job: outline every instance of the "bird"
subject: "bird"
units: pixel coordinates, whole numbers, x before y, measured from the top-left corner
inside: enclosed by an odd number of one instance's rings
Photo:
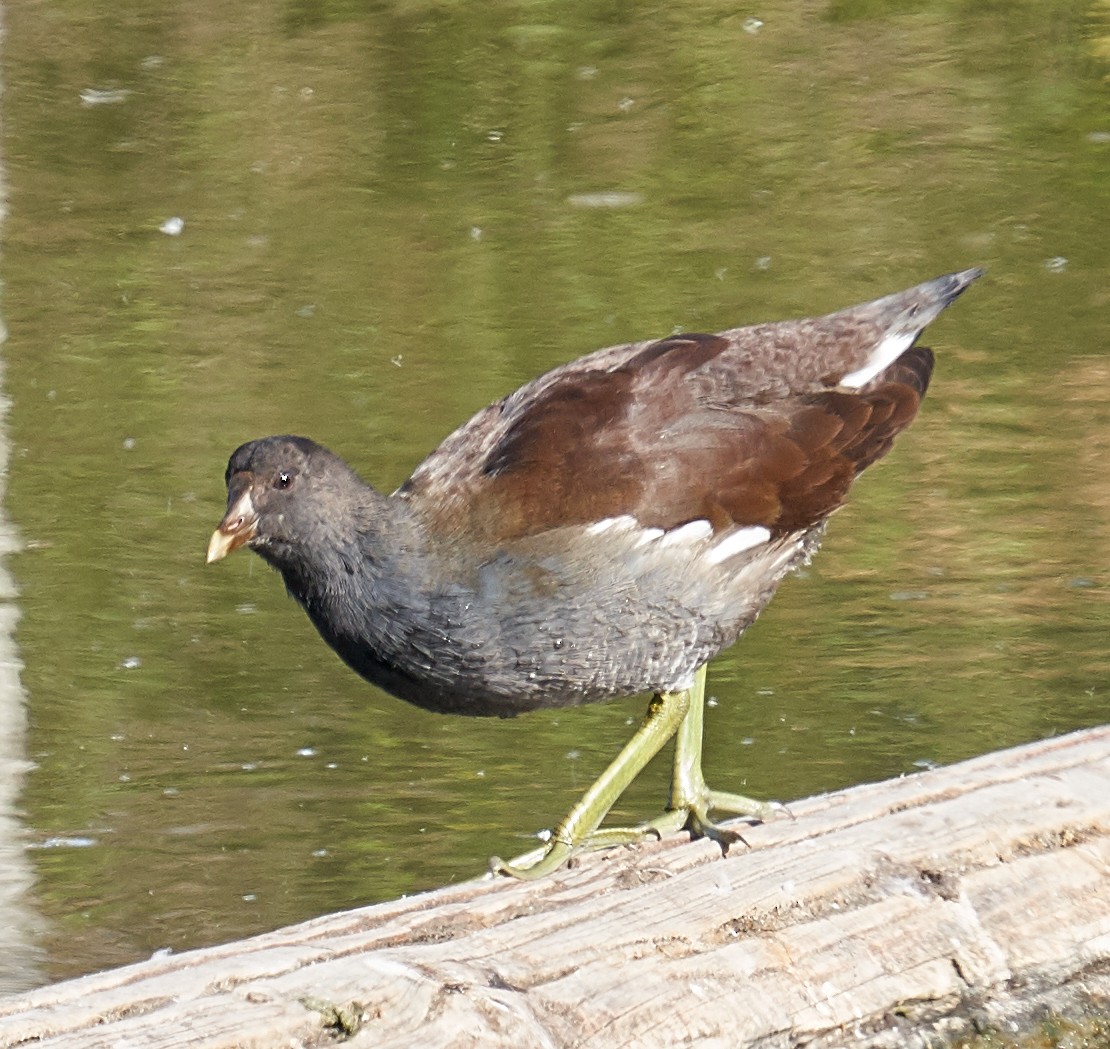
[[[888,452],[896,436],[913,421],[930,382],[935,355],[915,342],[921,331],[985,271],[974,267],[823,316],[758,324],[712,333],[685,333],[601,349],[549,371],[480,411],[448,436],[390,496],[365,483],[345,460],[309,438],[287,434],[249,440],[231,454],[225,474],[227,509],[208,545],[209,564],[246,545],[277,570],[324,640],[348,666],[375,686],[430,712],[500,718],[650,693],[647,713],[631,739],[540,847],[510,862],[491,858],[493,871],[522,879],[548,876],[580,852],[686,831],[730,846],[741,834],[713,820],[716,813],[766,819],[772,804],[709,788],[701,769],[705,667],[755,621],[789,571],[809,561],[857,475]],[[618,797],[671,738],[675,740],[670,796],[660,816],[634,827],[601,826]]]

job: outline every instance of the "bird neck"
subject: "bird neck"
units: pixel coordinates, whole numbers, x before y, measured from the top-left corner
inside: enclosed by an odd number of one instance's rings
[[[442,574],[421,522],[404,501],[373,492],[347,526],[335,528],[327,544],[313,544],[312,562],[299,560],[280,567],[289,593],[300,603],[324,639],[352,669],[377,686],[422,706],[430,706],[426,677],[430,670],[429,638],[444,638],[451,632],[451,614],[443,607]]]

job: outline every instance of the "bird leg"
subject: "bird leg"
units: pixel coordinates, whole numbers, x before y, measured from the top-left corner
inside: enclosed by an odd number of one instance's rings
[[[553,872],[576,852],[641,840],[646,836],[657,837],[660,833],[653,827],[597,829],[612,806],[633,780],[676,732],[686,717],[691,705],[691,690],[657,693],[650,702],[644,720],[617,757],[587,791],[555,829],[549,842],[542,850],[535,850],[507,863],[494,856],[490,861],[491,871],[523,879],[537,879]]]
[[[575,853],[657,838],[686,829],[695,837],[709,837],[727,851],[728,846],[744,840],[737,831],[719,826],[708,817],[711,810],[765,820],[782,806],[708,788],[701,768],[706,667],[699,667],[693,686],[686,690],[655,695],[643,722],[620,754],[558,825],[548,844],[506,863],[495,857],[490,862],[492,871],[524,879],[537,879],[553,872]],[[675,743],[670,802],[665,813],[638,827],[597,828],[617,799],[673,734]]]
[[[778,803],[762,802],[741,795],[709,789],[702,771],[702,761],[706,665],[701,665],[689,693],[690,700],[687,712],[676,731],[670,798],[667,809],[659,816],[638,827],[622,828],[604,828],[593,833],[581,844],[582,851],[644,840],[648,837],[659,838],[687,829],[693,837],[706,837],[718,843],[726,853],[729,845],[745,841],[738,831],[720,826],[710,819],[710,811],[750,817],[762,822],[783,809]]]
[[[729,845],[745,840],[737,831],[720,827],[709,819],[710,811],[753,817],[761,822],[782,808],[774,803],[761,802],[741,795],[713,790],[708,787],[702,771],[705,675],[706,669],[704,663],[697,671],[688,712],[676,732],[670,800],[667,811],[645,825],[663,836],[686,828],[694,837],[707,837],[717,842],[726,850]]]

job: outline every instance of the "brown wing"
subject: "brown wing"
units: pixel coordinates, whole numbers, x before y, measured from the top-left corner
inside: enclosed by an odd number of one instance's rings
[[[935,361],[931,349],[914,346],[859,392],[829,390],[808,396],[790,415],[790,428],[786,438],[801,451],[805,466],[795,476],[777,478],[779,513],[773,524],[763,521],[773,531],[790,531],[811,526],[838,508],[843,502],[854,477],[889,451],[896,436],[913,421],[926,391]]]
[[[694,519],[706,518],[716,527],[762,524],[777,533],[811,527],[841,504],[856,473],[887,452],[895,435],[913,419],[928,382],[933,360],[929,350],[912,349],[860,391],[828,389],[815,382],[807,392],[778,396],[751,380],[751,359],[736,369],[726,354],[736,342],[715,335],[684,335],[635,347],[610,369],[567,369],[545,384],[527,388],[482,412],[450,439],[471,452],[465,464],[456,454],[450,476],[441,470],[449,444],[436,451],[436,469],[419,469],[400,491],[449,531],[454,517],[471,532],[502,540],[631,513],[645,526],[670,528]]]

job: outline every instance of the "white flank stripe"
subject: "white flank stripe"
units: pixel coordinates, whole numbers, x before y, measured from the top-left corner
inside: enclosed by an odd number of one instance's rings
[[[692,545],[706,538],[712,534],[712,527],[707,520],[699,519],[687,523],[666,533],[659,541],[659,547],[665,547],[687,545]]]
[[[603,519],[588,526],[587,530],[587,534],[592,535],[598,535],[615,528],[627,529],[638,524],[632,516],[628,515],[624,515],[616,517]]]
[[[843,376],[838,384],[843,387],[858,388],[863,386],[897,359],[911,344],[917,332],[886,335],[872,352],[864,366]]]
[[[728,534],[707,552],[706,559],[710,564],[717,564],[729,558],[766,542],[770,539],[770,531],[762,526],[746,526]]]

